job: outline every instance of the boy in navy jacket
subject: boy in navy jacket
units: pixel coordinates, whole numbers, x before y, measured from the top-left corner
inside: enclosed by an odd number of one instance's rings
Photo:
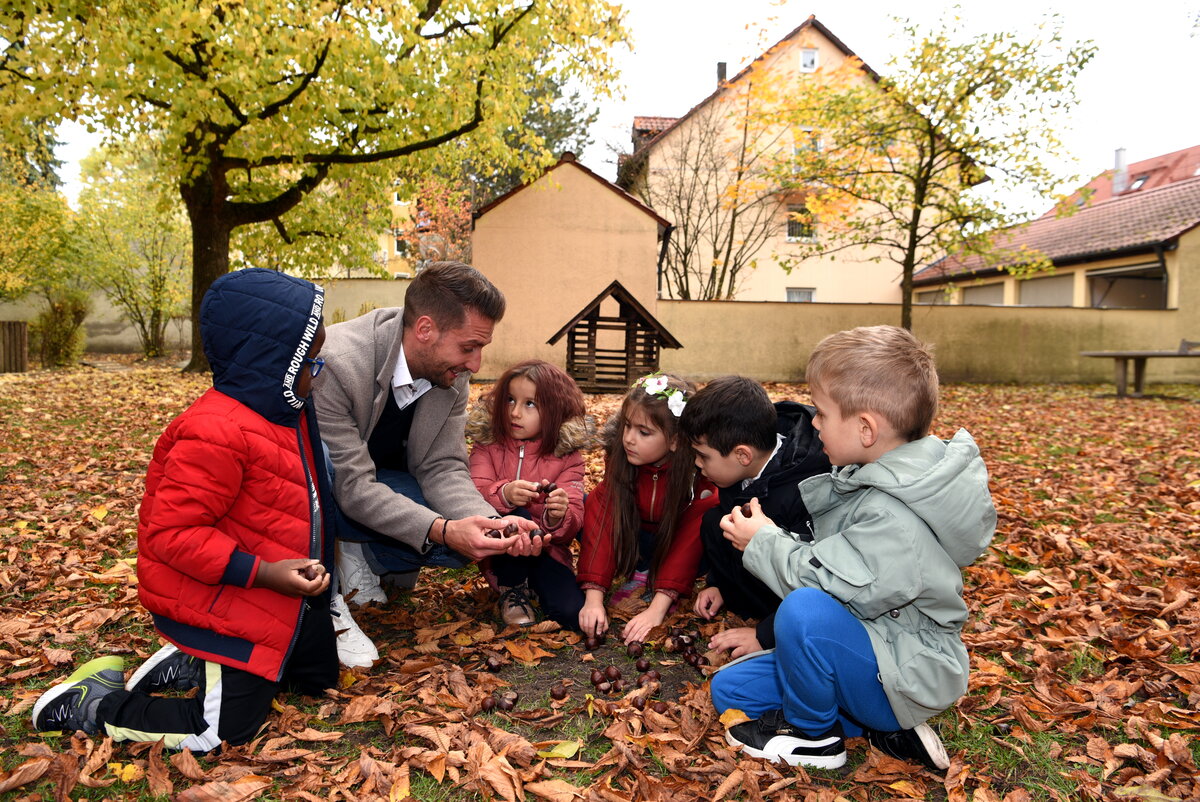
[[[735,508],[756,498],[770,517],[797,532],[806,532],[809,516],[797,486],[801,480],[831,470],[819,437],[812,424],[813,408],[787,400],[773,404],[761,384],[742,376],[724,376],[711,381],[690,400],[681,417],[681,429],[697,454],[696,466],[719,488],[719,504],[705,514],[701,527],[708,586],[698,594],[693,610],[702,618],[711,619],[724,607],[742,617],[759,620],[757,626],[728,629],[714,637],[709,645],[718,650],[730,650],[733,658],[774,646],[774,614],[782,599],[742,566],[742,554],[724,537],[719,522]]]

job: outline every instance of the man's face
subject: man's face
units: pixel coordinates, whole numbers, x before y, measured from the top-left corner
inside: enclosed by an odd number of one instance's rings
[[[405,350],[410,370],[414,378],[425,378],[437,387],[447,388],[453,385],[459,374],[465,371],[476,372],[480,369],[482,349],[491,342],[496,321],[485,317],[472,308],[467,308],[465,322],[457,328],[441,330],[429,316],[422,316],[414,323],[411,347],[406,337]]]
[[[296,380],[294,391],[299,398],[307,398],[310,394],[313,380],[311,363],[306,362],[302,367]],[[310,360],[316,358],[319,354],[326,338],[325,326],[322,322],[305,357]]]
[[[707,444],[707,439],[703,436],[692,445],[696,455],[695,464],[702,474],[717,486],[723,488],[730,487],[746,478],[746,466],[738,458],[738,449],[731,450],[729,454],[723,456],[718,451]]]

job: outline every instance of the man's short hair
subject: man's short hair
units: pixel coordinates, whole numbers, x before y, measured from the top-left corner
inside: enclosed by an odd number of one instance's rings
[[[883,416],[899,435],[911,442],[927,435],[937,412],[939,383],[931,347],[921,342],[904,328],[881,325],[847,330],[827,336],[816,346],[809,359],[805,377],[810,387],[817,387],[837,404],[843,417],[864,412],[874,412]]]
[[[419,272],[406,291],[404,300],[402,326],[409,329],[420,316],[429,316],[441,330],[454,329],[464,324],[468,307],[493,322],[498,322],[504,315],[506,303],[503,294],[481,273],[473,267],[457,261],[433,262]]]
[[[688,401],[680,420],[681,431],[693,445],[703,438],[707,446],[726,457],[737,445],[749,445],[761,451],[771,452],[776,446],[777,413],[765,390],[758,382],[742,376],[730,375],[713,379]]]

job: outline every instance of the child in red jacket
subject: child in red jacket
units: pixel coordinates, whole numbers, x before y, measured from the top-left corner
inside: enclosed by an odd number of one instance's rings
[[[121,657],[95,658],[41,696],[32,711],[35,729],[106,734],[116,740],[163,741],[168,748],[207,752],[223,743],[244,744],[259,731],[281,686],[314,696],[337,684],[338,666],[328,590],[332,550],[330,487],[324,466],[316,417],[308,400],[312,379],[321,369],[323,290],[314,284],[270,270],[248,269],[218,277],[205,296],[200,310],[203,345],[213,372],[213,386],[167,427],[154,449],[139,515],[138,544],[139,597],[167,642],[125,683]],[[199,689],[192,698],[151,696],[159,691]]]
[[[576,576],[586,596],[578,621],[585,635],[601,634],[609,628],[604,599],[615,575],[630,578],[619,593],[628,594],[647,586],[654,592],[646,610],[633,617],[621,631],[625,642],[644,641],[651,630],[662,623],[675,600],[692,592],[703,552],[700,536],[701,517],[718,501],[715,485],[697,473],[691,448],[680,433],[679,418],[695,386],[671,375],[655,373],[637,380],[627,394],[617,415],[609,424],[610,437],[605,478],[586,500],[582,548]]]
[[[572,378],[559,368],[543,360],[527,360],[511,367],[500,376],[484,403],[473,411],[466,432],[474,440],[469,462],[470,474],[481,495],[501,514],[527,514],[549,538],[541,555],[528,557],[494,556],[481,563],[481,568],[500,594],[499,615],[507,626],[530,626],[536,621],[529,593],[536,595],[545,614],[565,627],[576,629],[584,597],[575,580],[570,548],[583,521],[584,464],[579,450],[591,445],[591,430],[585,418],[584,396]]]

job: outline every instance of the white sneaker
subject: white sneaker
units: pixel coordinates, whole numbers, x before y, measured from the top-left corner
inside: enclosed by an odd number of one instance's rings
[[[388,600],[387,595],[382,588],[379,577],[372,569],[363,553],[363,544],[358,542],[339,540],[337,544],[336,565],[340,592],[351,599],[358,607],[374,601],[384,605]]]
[[[344,598],[340,593],[331,597],[330,610],[336,635],[336,645],[340,664],[350,667],[370,667],[380,658],[375,646],[353,619]]]

